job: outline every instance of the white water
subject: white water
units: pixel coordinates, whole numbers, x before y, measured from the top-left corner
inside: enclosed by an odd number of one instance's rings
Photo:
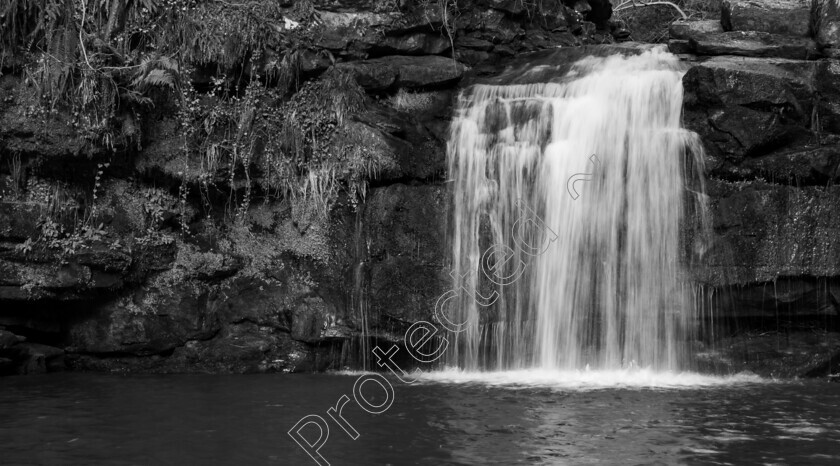
[[[579,391],[610,388],[647,389],[672,389],[727,386],[770,382],[756,375],[744,373],[725,376],[707,375],[689,372],[655,371],[650,369],[570,370],[526,369],[489,372],[465,371],[457,369],[415,374],[420,382],[429,382],[459,384],[479,384],[488,386],[510,388],[546,388]]]
[[[685,214],[703,210],[686,199],[688,173],[703,161],[696,135],[680,128],[683,72],[676,57],[656,49],[633,56],[588,57],[574,64],[561,83],[500,86],[477,85],[462,94],[449,145],[449,157],[454,193],[451,245],[454,289],[467,290],[448,304],[449,321],[468,323],[450,339],[447,364],[471,371],[537,368],[567,374],[583,368],[618,370],[641,367],[673,371],[683,369],[689,343],[697,320],[683,269],[687,258]],[[488,255],[484,275],[478,266],[490,245],[504,245],[508,260],[501,266]],[[532,212],[516,207],[520,199]],[[515,223],[521,217],[537,223]],[[492,281],[494,264],[499,268]]]

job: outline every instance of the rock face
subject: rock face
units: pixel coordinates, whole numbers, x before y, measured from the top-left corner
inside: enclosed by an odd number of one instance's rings
[[[179,21],[217,28],[177,66],[163,58],[138,75],[108,74],[123,87],[134,89],[101,120],[92,121],[46,93],[39,96],[23,71],[25,53],[0,51],[0,253],[0,374],[31,373],[62,369],[164,372],[224,372],[309,371],[360,365],[369,339],[399,342],[408,324],[430,317],[436,299],[449,284],[444,263],[447,211],[445,149],[453,103],[463,76],[516,55],[561,46],[611,42],[609,1],[535,2],[474,0],[439,2],[314,1],[310,3],[245,0],[241,2],[199,2],[179,11]],[[118,69],[128,64],[106,45],[110,38],[96,32],[85,45]],[[191,95],[186,102],[170,91],[181,66],[189,72],[179,83]],[[131,37],[134,53],[143,53],[143,38]],[[133,83],[155,75],[144,87]]]
[[[290,55],[280,46],[267,47],[248,64],[235,62],[231,74],[263,73],[259,88],[280,84],[277,63],[293,62],[297,71],[288,92],[255,95],[256,90],[207,71],[223,65],[214,61],[191,63],[190,104],[183,110],[155,90],[155,111],[115,114],[114,151],[83,135],[72,112],[36,109],[34,91],[19,68],[3,68],[0,87],[0,374],[33,373],[62,369],[164,372],[227,372],[308,371],[359,365],[371,340],[398,342],[411,322],[431,319],[434,303],[449,283],[445,262],[447,210],[445,148],[457,86],[487,78],[484,74],[528,65],[528,51],[556,56],[559,67],[543,70],[559,79],[563,63],[600,49],[568,47],[607,41],[622,28],[608,23],[612,8],[608,1],[529,2],[494,0],[461,1],[456,23],[440,3],[407,1],[394,8],[370,0],[317,2],[301,39],[306,45]],[[819,59],[808,30],[808,10],[801,1],[725,2],[723,20],[677,23],[671,27],[672,47],[702,56],[685,75],[685,121],[704,141],[713,233],[697,275],[719,314],[735,319],[781,319],[790,324],[838,315],[840,246],[836,217],[840,194],[831,184],[840,179],[840,69],[835,59]],[[837,48],[835,0],[826,0],[813,35],[825,56]],[[290,117],[302,127],[266,126],[258,139],[247,139],[254,120]],[[302,175],[294,170],[328,154],[336,159]],[[271,142],[279,139],[274,152],[297,158],[285,165],[266,155]],[[329,117],[318,101],[353,108]],[[294,195],[278,195],[296,175],[303,181]],[[185,151],[186,134],[206,138],[195,150]],[[185,122],[198,107],[216,109]],[[220,132],[229,136],[224,145],[214,141]],[[252,2],[230,2],[230,9]]]
[[[696,278],[702,285],[706,312],[719,318],[718,326],[707,330],[719,339],[700,350],[699,366],[734,371],[749,369],[768,376],[825,375],[837,371],[837,318],[840,313],[840,235],[836,212],[840,211],[840,192],[834,186],[840,175],[840,129],[836,99],[839,67],[833,52],[833,25],[838,19],[836,2],[772,1],[735,1],[724,1],[720,23],[725,32],[718,32],[713,22],[687,22],[672,26],[669,48],[674,52],[708,56],[712,58],[686,56],[692,63],[684,78],[685,125],[700,135],[705,149],[705,166],[712,230],[700,266],[695,268]]]
[[[840,130],[835,98],[839,63],[831,55],[818,30],[808,30],[808,5],[796,2],[736,2],[724,2],[721,23],[726,32],[707,32],[715,26],[703,23],[682,25],[672,28],[670,49],[712,57],[695,61],[684,77],[685,124],[703,140],[712,231],[701,262],[695,271],[707,303],[705,311],[719,318],[719,324],[712,330],[719,340],[700,352],[700,366],[734,371],[748,369],[767,375],[825,375],[837,370],[836,324],[840,309],[840,232],[835,213],[840,210],[840,192],[833,186],[840,173]],[[813,328],[825,335],[814,339]]]

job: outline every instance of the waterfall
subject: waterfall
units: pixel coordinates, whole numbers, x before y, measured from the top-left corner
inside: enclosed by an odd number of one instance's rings
[[[697,318],[685,266],[692,253],[687,219],[703,209],[690,189],[697,190],[702,166],[702,150],[695,134],[681,128],[683,70],[677,57],[655,48],[635,55],[590,56],[575,61],[551,82],[508,85],[475,85],[462,92],[447,151],[454,195],[450,230],[453,289],[462,291],[446,305],[447,320],[457,327],[447,354],[448,363],[469,370],[502,370],[526,368],[566,369],[647,367],[661,370],[682,368]]]

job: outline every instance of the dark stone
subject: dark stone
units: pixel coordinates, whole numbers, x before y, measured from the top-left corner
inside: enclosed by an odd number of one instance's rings
[[[439,186],[409,186],[398,184],[374,189],[365,207],[364,216],[369,244],[369,259],[367,265],[370,275],[370,309],[372,313],[371,321],[381,321],[384,316],[406,322],[429,320],[434,312],[434,304],[450,283],[445,268],[444,230],[447,201],[446,190]]]
[[[818,279],[811,277],[781,277],[773,281],[730,287],[723,287],[717,290],[714,304],[718,312],[718,316],[724,319],[764,318],[786,320],[808,318],[826,318],[840,315],[840,282],[835,279]]]
[[[28,203],[8,202],[2,202],[0,205],[0,238],[6,238],[14,241],[23,242],[28,238],[37,239],[40,233],[37,225],[41,212],[42,206]]]
[[[459,19],[459,28],[463,28],[464,31],[471,32],[474,37],[496,44],[511,42],[521,34],[523,30],[520,23],[509,18],[501,11],[493,9],[485,9],[475,8],[464,12]]]
[[[217,338],[207,341],[195,340],[187,342],[184,346],[176,349],[172,356],[163,363],[160,371],[169,372],[253,373],[258,372],[292,372],[317,370],[312,361],[311,350],[308,345],[293,340],[285,333],[273,331],[269,328],[259,327],[251,323],[245,323],[229,327]]]
[[[699,134],[703,139],[708,158],[706,166],[713,171],[726,161],[737,164],[744,158],[765,155],[782,149],[797,142],[813,141],[811,117],[815,95],[813,82],[817,63],[808,61],[730,57],[716,57],[694,65],[683,78],[686,126]]]
[[[0,350],[10,348],[15,345],[26,340],[26,338],[15,334],[6,330],[0,329]]]
[[[669,27],[669,35],[671,39],[683,40],[687,40],[691,37],[702,34],[723,32],[723,28],[719,20],[701,20],[697,21],[674,21]]]
[[[432,34],[419,32],[398,36],[389,36],[379,43],[375,49],[377,54],[398,55],[439,55],[450,50],[451,44],[449,39],[440,33]]]
[[[332,65],[332,62],[328,54],[315,52],[305,49],[301,51],[299,58],[299,65],[301,73],[310,74],[316,74],[324,71]]]
[[[820,130],[836,134],[840,134],[840,62],[833,60],[821,60],[817,65],[814,81],[818,95],[818,112]]]
[[[762,179],[799,186],[808,185],[822,185],[840,182],[840,147],[836,145],[828,145],[830,146],[795,149],[779,153],[772,153],[762,157],[746,159],[742,164],[735,169],[733,178],[748,179]]]
[[[814,0],[813,5],[813,10],[815,29],[815,38],[821,47],[825,47],[836,52],[840,47],[840,2],[837,0]]]
[[[702,55],[732,55],[750,57],[772,57],[792,59],[815,59],[821,56],[814,41],[808,38],[802,38],[778,35],[765,32],[745,31],[731,31],[727,32],[690,35],[689,42],[695,53]]]
[[[468,49],[487,52],[492,50],[494,46],[492,42],[472,36],[466,35],[468,36],[460,36],[455,40],[456,52],[460,52],[464,49]]]
[[[64,355],[64,350],[41,344],[24,342],[18,344],[12,349],[17,352],[17,356],[12,358],[17,366],[17,370],[19,374],[38,374],[56,370],[60,370],[63,366],[63,361],[55,361]]]
[[[755,31],[804,37],[809,35],[810,19],[811,13],[809,0],[725,0],[722,5],[721,16],[721,23],[726,31]]]
[[[728,144],[722,147],[725,153],[731,154],[736,157],[740,154],[751,156],[776,147],[791,139],[791,130],[782,123],[779,116],[773,113],[759,112],[746,107],[738,106],[731,106],[711,113],[708,120],[712,128],[731,137]]]
[[[395,87],[400,88],[425,88],[451,84],[460,80],[466,70],[465,66],[452,59],[439,56],[391,56],[384,58],[345,63],[339,65],[354,74],[359,85],[370,91],[384,91]]]
[[[752,319],[744,323],[720,326],[715,333],[723,336],[712,344],[697,348],[697,362],[699,370],[717,373],[735,374],[747,371],[766,378],[817,377],[826,376],[840,367],[840,334],[836,331],[821,331],[818,319],[800,323],[791,322],[782,310],[778,316],[768,317],[760,321]],[[772,283],[762,285],[768,289],[773,287]]]
[[[208,339],[220,330],[216,308],[210,304],[208,293],[194,288],[194,284],[173,284],[165,290],[139,290],[133,295],[94,308],[88,317],[72,326],[68,335],[70,351],[76,353],[128,353],[141,356],[162,353],[183,345],[186,341]]]
[[[349,127],[354,134],[361,135],[366,142],[367,150],[380,161],[379,171],[372,178],[380,181],[413,179],[424,180],[443,173],[445,166],[445,151],[440,142],[427,130],[421,125],[396,112],[390,112],[384,114],[363,116],[364,121],[349,122]],[[378,124],[385,115],[389,116],[388,125]]]
[[[678,40],[672,39],[668,41],[668,49],[670,53],[677,54],[685,54],[692,53],[693,49],[690,45],[688,40]]]
[[[766,59],[731,57],[715,57],[692,67],[683,78],[687,104],[693,106],[702,106],[728,104],[755,107],[791,107],[799,113],[810,114],[810,102],[814,96],[813,81],[817,66],[814,62],[777,59]]]
[[[707,182],[707,191],[712,200],[710,208],[714,232],[713,242],[704,260],[704,266],[695,270],[699,280],[717,286],[770,282],[781,276],[795,277],[799,276],[828,277],[840,275],[840,217],[832,214],[840,207],[840,190],[836,187],[797,187],[756,182],[731,183],[713,180]]]
[[[476,66],[480,64],[486,63],[494,60],[495,55],[487,52],[470,50],[458,50],[456,45],[456,57],[458,61],[469,66]]]

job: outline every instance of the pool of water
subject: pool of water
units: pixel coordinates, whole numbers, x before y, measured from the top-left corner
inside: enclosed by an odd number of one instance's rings
[[[98,465],[195,464],[208,465],[316,465],[287,433],[304,415],[319,415],[329,424],[329,435],[319,452],[331,465],[551,464],[840,464],[840,384],[812,381],[769,381],[747,376],[718,379],[692,375],[662,377],[655,374],[575,374],[518,373],[480,375],[446,372],[425,376],[409,385],[389,376],[393,394],[386,393],[371,374],[130,376],[75,374],[0,378],[0,464]],[[359,435],[354,441],[326,413],[344,394],[350,398],[341,414]],[[319,430],[311,423],[300,431],[306,440],[315,443]],[[380,406],[381,415],[362,410],[361,405]],[[353,395],[357,381],[362,401],[356,402]]]

